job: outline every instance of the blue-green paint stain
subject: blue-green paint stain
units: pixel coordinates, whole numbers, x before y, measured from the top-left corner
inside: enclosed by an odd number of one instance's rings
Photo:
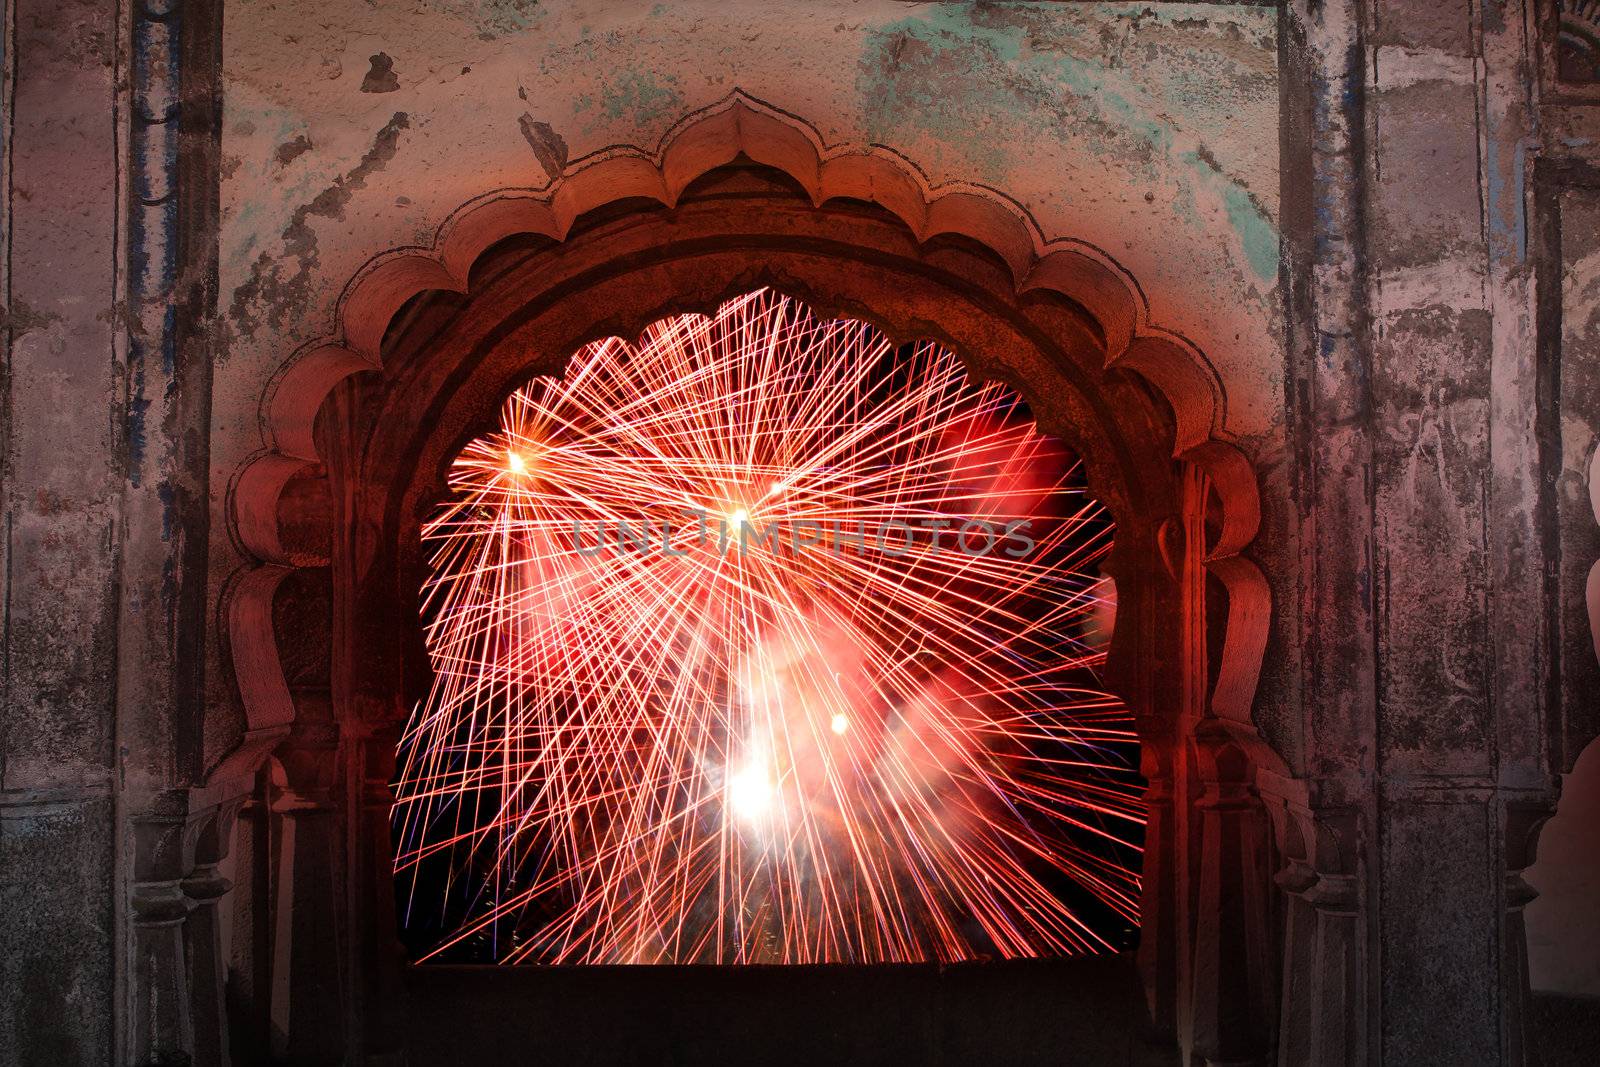
[[[1170,203],[1170,207],[1174,215],[1183,223],[1198,228],[1201,224],[1201,218],[1192,186],[1185,184],[1180,184]]]
[[[1280,257],[1280,244],[1278,230],[1262,213],[1244,190],[1235,183],[1230,182],[1223,188],[1223,199],[1230,225],[1240,239],[1246,259],[1256,276],[1264,282],[1273,283],[1277,280]]]
[[[226,274],[236,278],[243,278],[248,274],[250,261],[254,258],[257,245],[257,237],[255,231],[248,232],[243,241],[227,254],[227,267]],[[230,226],[245,226],[249,224],[244,212],[241,212],[239,218],[230,221]]]
[[[536,0],[431,0],[428,6],[468,22],[481,38],[489,39],[524,32],[530,29],[545,16],[541,6]]]
[[[999,59],[1006,62],[1017,62],[1021,57],[1023,30],[1021,26],[980,25],[972,20],[973,10],[968,4],[937,4],[929,7],[923,12],[885,27],[884,32],[891,34],[902,32],[915,34],[937,48],[979,46],[987,48]]]
[[[1019,104],[996,117],[1038,122],[1038,96],[1070,96],[1083,100],[1082,120],[1108,127],[1113,136],[1132,138],[1143,152],[1166,154],[1174,141],[1171,127],[1107,84],[1107,68],[1062,54],[1033,49],[1025,23],[1000,21],[1011,12],[958,4],[938,4],[877,28],[868,36],[859,85],[869,103],[873,133],[888,139],[894,117],[912,121],[939,135],[972,143],[972,116],[959,108],[963,92],[969,101],[988,96],[977,105],[992,115],[996,98],[984,83],[985,72],[1009,81]],[[985,162],[1000,170],[1013,145],[996,145]],[[915,42],[917,49],[908,53],[907,42]]]
[[[602,86],[599,98],[600,111],[607,120],[618,120],[626,116],[641,124],[651,123],[678,112],[682,106],[682,97],[675,87],[677,79],[671,75],[658,75],[652,71],[624,70]]]
[[[988,147],[975,146],[973,119],[988,116],[1038,124],[1040,95],[1073,97],[1078,102],[1061,123],[1070,134],[1108,142],[1090,145],[1100,152],[1119,152],[1126,166],[1161,158],[1184,164],[1194,175],[1179,191],[1176,202],[1181,220],[1199,224],[1194,186],[1215,187],[1250,268],[1264,283],[1276,282],[1280,258],[1278,229],[1238,183],[1217,171],[1214,164],[1195,152],[1175,153],[1175,130],[1167,121],[1108,83],[1118,74],[1101,63],[1034,49],[1021,16],[1027,12],[959,4],[936,4],[876,29],[868,38],[859,86],[868,102],[870,131],[875,139],[893,142],[901,124],[915,124],[938,136],[976,149],[974,163],[996,175],[1006,173],[1019,146],[991,136]],[[1008,113],[994,111],[994,100],[1005,99],[985,83],[984,75],[1006,79],[1018,101]],[[1108,19],[1151,16],[1148,7],[1108,5],[1099,10]],[[969,110],[961,108],[963,91],[980,98]]]
[[[1261,281],[1271,283],[1276,282],[1280,260],[1280,236],[1277,228],[1249,195],[1246,189],[1219,171],[1214,162],[1196,152],[1186,152],[1177,158],[1194,169],[1200,180],[1217,185],[1230,226],[1238,238],[1247,263]]]

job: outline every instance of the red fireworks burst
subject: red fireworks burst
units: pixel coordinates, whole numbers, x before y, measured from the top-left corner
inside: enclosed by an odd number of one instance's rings
[[[502,431],[470,443],[452,468],[453,498],[422,533],[433,554],[423,607],[434,682],[403,738],[395,818],[408,921],[445,923],[428,955],[479,943],[502,962],[874,962],[1071,954],[1110,946],[1083,910],[1137,922],[1135,863],[1143,816],[1127,710],[1092,684],[1102,654],[1084,637],[1111,531],[1060,448],[1037,432],[1002,386],[972,387],[953,353],[927,342],[900,351],[864,322],[816,320],[798,303],[765,289],[726,303],[713,317],[682,315],[652,325],[637,349],[613,338],[584,348],[560,380],[539,380],[507,399]]]

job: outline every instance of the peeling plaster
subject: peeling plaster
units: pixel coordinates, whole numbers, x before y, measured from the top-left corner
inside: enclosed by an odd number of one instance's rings
[[[0,306],[0,330],[10,330],[14,341],[30,331],[47,328],[63,321],[62,316],[54,311],[38,311],[18,299],[8,307]]]
[[[234,291],[228,319],[233,329],[248,335],[264,324],[275,324],[281,316],[303,309],[310,276],[319,263],[318,235],[310,220],[316,218],[343,219],[345,207],[355,193],[365,187],[368,177],[388,164],[397,155],[400,132],[410,128],[410,117],[404,112],[396,113],[377,133],[371,146],[354,168],[339,177],[309,201],[296,208],[288,225],[281,232],[283,259],[263,251],[256,260],[248,280]],[[295,268],[286,277],[285,260],[294,260]],[[265,317],[258,310],[258,301],[269,305]]]
[[[370,60],[371,66],[360,87],[362,93],[384,93],[396,91],[401,87],[394,71],[394,60],[385,53],[381,52],[372,56]]]
[[[568,148],[565,141],[548,123],[535,120],[531,114],[523,112],[519,119],[519,127],[538,161],[552,181],[560,176],[568,160]]]

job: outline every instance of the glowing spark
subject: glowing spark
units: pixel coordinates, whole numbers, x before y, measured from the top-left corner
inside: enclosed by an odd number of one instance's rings
[[[1138,915],[1137,853],[1144,813],[1129,713],[1096,685],[1105,637],[1089,621],[1110,599],[1097,571],[1111,532],[1062,449],[1041,436],[1003,387],[970,385],[955,355],[929,343],[898,350],[863,322],[818,320],[793,301],[766,290],[729,301],[712,316],[677,316],[651,325],[637,349],[611,338],[577,352],[562,380],[537,380],[505,401],[502,430],[466,445],[451,469],[452,498],[422,530],[431,570],[421,605],[433,681],[401,740],[394,820],[407,930],[429,956],[551,963],[912,961],[1103,952]],[[991,538],[961,533],[971,523],[1017,532]]]
[[[757,823],[767,815],[773,805],[774,789],[765,771],[759,765],[750,765],[733,774],[728,781],[728,803],[736,814],[747,821]]]

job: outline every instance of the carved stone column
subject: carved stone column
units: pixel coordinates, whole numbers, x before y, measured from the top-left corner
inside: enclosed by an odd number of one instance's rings
[[[1288,857],[1274,879],[1284,899],[1282,977],[1278,1034],[1278,1063],[1286,1067],[1291,1064],[1312,1064],[1309,1054],[1313,1041],[1313,1014],[1311,1007],[1316,986],[1314,969],[1306,964],[1316,956],[1319,920],[1316,907],[1306,894],[1317,882],[1317,873],[1298,857]]]
[[[189,902],[189,915],[185,926],[195,1064],[227,1067],[229,1059],[225,989],[226,972],[222,951],[222,927],[218,905],[233,884],[219,873],[219,864],[227,857],[236,814],[244,798],[240,798],[213,809],[191,823],[193,867],[179,885]]]
[[[1319,875],[1300,864],[1292,864],[1279,884],[1289,892],[1292,930],[1286,940],[1284,1001],[1278,1061],[1284,1067],[1328,1067],[1365,1061],[1365,1041],[1354,991],[1360,988],[1362,960],[1362,926],[1357,905],[1358,883],[1353,875]]]
[[[225,975],[221,951],[221,928],[218,915],[220,899],[232,888],[232,883],[220,875],[215,861],[199,864],[179,885],[190,904],[186,927],[186,951],[192,999],[191,1015],[196,1063],[227,1065],[228,1059],[224,995]]]
[[[352,966],[349,987],[351,995],[351,1032],[359,1035],[359,1053],[364,1063],[402,1063],[403,988],[400,978],[404,965],[398,933],[393,877],[394,854],[391,839],[390,818],[393,805],[392,781],[400,723],[378,727],[350,745],[352,770],[350,786],[354,829],[349,838]]]
[[[227,1017],[227,1034],[233,1060],[252,1064],[263,1058],[268,1045],[271,974],[271,889],[270,866],[272,815],[263,797],[264,789],[259,783],[255,793],[245,801],[237,816],[237,839],[233,854],[233,888],[229,906],[229,945],[225,986]]]
[[[1197,727],[1194,739],[1197,770],[1203,793],[1194,805],[1198,823],[1199,863],[1191,987],[1194,1052],[1211,1064],[1264,1064],[1272,1047],[1277,977],[1270,886],[1270,840],[1266,812],[1254,789],[1254,768],[1246,752],[1230,737],[1231,725],[1209,718]]]
[[[1274,878],[1283,895],[1282,978],[1277,1034],[1277,1062],[1283,1067],[1331,1067],[1367,1062],[1366,1015],[1362,1008],[1366,962],[1364,923],[1354,845],[1359,818],[1352,809],[1313,814],[1307,806],[1305,783],[1266,774],[1262,780],[1276,793],[1265,798],[1273,819],[1282,866]]]
[[[1143,744],[1144,773],[1148,779],[1144,860],[1141,882],[1141,937],[1136,956],[1155,1035],[1175,1042],[1178,1032],[1179,948],[1178,929],[1181,921],[1177,901],[1177,876],[1174,866],[1176,828],[1174,816],[1174,793],[1170,753],[1157,753],[1155,744]]]
[[[1181,741],[1204,687],[1182,688],[1184,662],[1178,650],[1196,635],[1170,627],[1168,620],[1186,604],[1170,559],[1161,546],[1175,547],[1176,532],[1164,542],[1152,531],[1122,531],[1103,570],[1116,582],[1115,632],[1109,646],[1106,668],[1107,685],[1125,700],[1133,714],[1140,745],[1141,773],[1146,778],[1146,821],[1140,901],[1140,933],[1137,961],[1154,1037],[1175,1043],[1182,1041],[1186,1021],[1187,934],[1190,908],[1185,810],[1187,803],[1186,754]]]
[[[1555,809],[1554,801],[1539,800],[1531,803],[1509,803],[1506,808],[1503,845],[1506,859],[1502,940],[1503,1059],[1508,1064],[1538,1065],[1541,1061],[1531,1012],[1525,909],[1539,894],[1522,876],[1535,860],[1538,834]]]
[[[130,1060],[139,1067],[190,1061],[194,1049],[184,931],[190,905],[181,883],[186,870],[184,841],[187,818],[187,796],[176,790],[158,797],[154,809],[133,817],[133,868],[129,893]]]
[[[276,757],[279,774],[271,789],[273,824],[273,883],[270,1026],[272,1055],[301,1065],[342,1063],[346,1046],[340,927],[344,910],[343,839],[336,787],[338,779],[338,728],[332,721],[324,698],[299,700],[302,720]]]

